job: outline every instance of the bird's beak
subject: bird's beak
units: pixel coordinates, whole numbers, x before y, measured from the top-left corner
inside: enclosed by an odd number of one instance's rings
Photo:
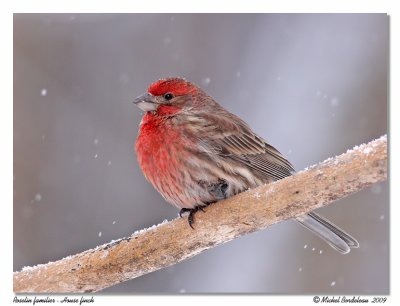
[[[135,98],[136,99],[132,102],[135,104],[141,109],[144,111],[153,111],[157,110],[158,106],[158,103],[155,102],[154,96],[148,93],[145,93]]]

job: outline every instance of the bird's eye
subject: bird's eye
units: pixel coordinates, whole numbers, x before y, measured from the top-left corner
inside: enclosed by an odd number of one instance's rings
[[[173,94],[171,93],[167,93],[164,95],[164,99],[167,100],[167,101],[172,99],[173,98]]]

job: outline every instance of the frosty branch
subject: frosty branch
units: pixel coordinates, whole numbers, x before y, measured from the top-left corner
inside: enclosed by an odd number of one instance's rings
[[[195,231],[189,227],[186,218],[178,219],[139,232],[132,235],[58,261],[25,269],[14,274],[13,284],[15,292],[50,292],[54,293],[69,292],[87,292],[98,291],[108,287],[172,265],[240,236],[263,229],[271,225],[311,211],[354,193],[375,183],[386,180],[387,174],[387,139],[386,135],[379,139],[353,149],[337,157],[325,161],[285,179],[253,189],[217,203],[205,208],[205,213],[198,212],[195,217]]]

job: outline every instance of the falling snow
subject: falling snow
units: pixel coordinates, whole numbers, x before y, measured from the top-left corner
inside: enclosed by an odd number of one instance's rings
[[[97,138],[93,140],[93,142],[96,146],[99,142],[99,141]]]
[[[315,251],[317,249],[313,248],[312,247],[312,251]]]
[[[35,200],[36,202],[40,202],[42,199],[42,195],[39,193],[38,192],[35,196]]]
[[[211,81],[212,80],[208,77],[206,78],[204,78],[202,82],[204,85],[209,85]]]
[[[116,224],[116,221],[113,221],[112,223],[113,225]]]
[[[308,247],[306,243],[304,246],[304,250],[305,249]]]
[[[108,161],[107,164],[107,166],[110,166],[111,165],[111,161]]]
[[[240,78],[241,76],[241,72],[239,71],[237,71],[235,75],[236,75],[237,78]]]
[[[333,280],[330,285],[332,287],[334,287],[336,284],[335,280],[334,282]]]
[[[98,158],[98,154],[96,154],[95,153],[94,158]]]
[[[41,96],[46,96],[47,94],[47,89],[43,88],[41,91]]]
[[[300,272],[302,272],[303,268],[301,267],[299,267],[298,270]]]
[[[339,100],[337,97],[333,97],[332,99],[331,97],[330,104],[332,107],[336,107],[338,106],[340,101]]]
[[[102,232],[101,231],[98,233],[98,237],[101,237],[102,236]]]
[[[320,249],[319,254],[322,254],[323,252],[323,250],[321,250]]]
[[[382,214],[379,218],[381,221],[385,219],[385,216],[383,215]]]

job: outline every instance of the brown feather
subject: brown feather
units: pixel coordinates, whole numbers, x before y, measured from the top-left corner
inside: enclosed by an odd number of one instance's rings
[[[238,165],[246,166],[253,171],[253,174],[264,182],[268,182],[284,178],[294,173],[294,169],[290,162],[283,157],[280,152],[252,131],[248,125],[236,116],[221,108],[217,112],[211,113],[196,113],[191,115],[193,119],[197,124],[196,129],[193,133],[200,141],[206,152],[218,155],[220,159],[231,162],[236,161]]]

